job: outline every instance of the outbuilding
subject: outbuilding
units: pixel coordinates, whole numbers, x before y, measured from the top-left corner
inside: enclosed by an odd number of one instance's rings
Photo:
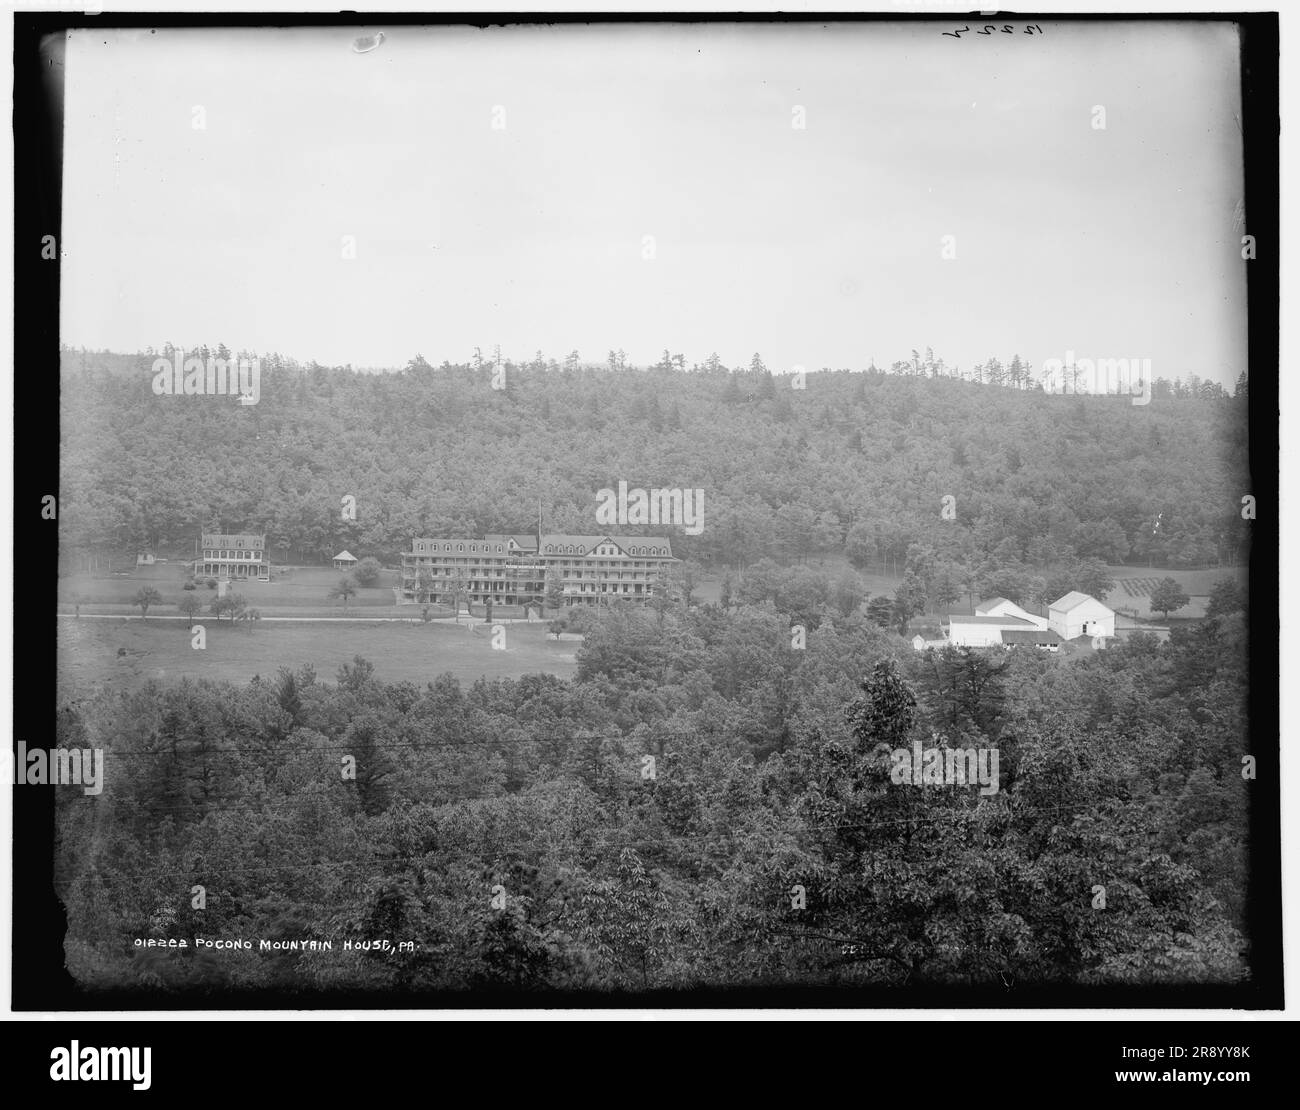
[[[1079,636],[1100,637],[1115,637],[1115,612],[1092,596],[1076,591],[1072,591],[1049,605],[1049,625],[1064,640],[1071,640]]]

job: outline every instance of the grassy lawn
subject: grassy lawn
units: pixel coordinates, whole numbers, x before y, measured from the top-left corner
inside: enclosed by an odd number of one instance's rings
[[[506,625],[505,649],[493,649],[490,628],[477,621],[474,625],[371,623],[333,624],[293,623],[261,624],[249,632],[226,621],[204,620],[206,650],[193,650],[188,626],[182,622],[59,619],[58,669],[61,692],[107,681],[125,687],[154,678],[166,682],[187,676],[244,683],[256,675],[271,680],[280,666],[298,667],[310,662],[322,681],[333,682],[338,668],[358,654],[374,663],[379,680],[424,683],[448,671],[467,684],[480,677],[496,678],[543,672],[566,678],[574,674],[577,641],[548,639],[545,623]]]
[[[179,565],[136,567],[130,574],[107,577],[71,576],[60,579],[58,601],[69,604],[74,596],[80,596],[84,604],[129,605],[133,596],[143,587],[151,586],[162,595],[163,603],[159,612],[177,613],[175,606],[186,593],[182,587],[188,576]],[[328,593],[343,575],[331,569],[315,568],[294,570],[284,573],[274,567],[272,581],[234,580],[230,589],[243,595],[249,605],[266,610],[277,607],[330,607]],[[396,581],[396,572],[381,572],[379,585],[360,589],[348,602],[349,609],[370,606],[394,607],[392,587]],[[208,589],[201,580],[195,593],[207,606],[216,596],[218,591]]]

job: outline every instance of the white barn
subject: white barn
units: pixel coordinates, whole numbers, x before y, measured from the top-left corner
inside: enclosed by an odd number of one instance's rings
[[[1003,642],[1002,632],[1019,631],[1033,631],[1038,629],[1037,623],[1014,616],[978,614],[970,616],[950,614],[946,631],[949,643],[958,647],[978,647],[1001,646]]]
[[[1114,638],[1115,634],[1115,612],[1092,596],[1076,591],[1072,591],[1049,605],[1049,622],[1051,629],[1067,641],[1082,636]]]

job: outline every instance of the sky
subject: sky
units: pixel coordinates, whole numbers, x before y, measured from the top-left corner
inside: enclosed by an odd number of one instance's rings
[[[965,369],[987,358],[1150,358],[1155,376],[1200,376],[1231,384],[1245,367],[1246,339],[1239,78],[1235,30],[1210,23],[1040,23],[1042,33],[944,36],[945,24],[535,26],[491,29],[390,27],[378,48],[357,54],[352,40],[381,28],[73,31],[66,55],[62,342],[121,351],[205,343],[354,367],[402,367],[419,352],[431,363],[468,361],[475,347],[514,359],[579,355],[594,363],[620,347],[635,365],[656,362],[665,348],[701,364],[711,351],[735,367],[759,353],[770,369],[884,366],[924,348]]]

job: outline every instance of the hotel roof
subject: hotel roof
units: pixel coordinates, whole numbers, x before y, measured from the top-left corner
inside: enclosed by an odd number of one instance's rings
[[[558,534],[543,534],[540,549],[535,549],[530,543],[526,553],[552,556],[570,554],[586,556],[603,543],[613,543],[626,555],[633,557],[646,557],[673,558],[670,542],[666,537]],[[425,552],[462,555],[473,554],[508,554],[508,541],[513,538],[517,544],[522,537],[503,534],[494,534],[486,539],[431,537],[415,537],[412,541],[412,554],[420,554]]]
[[[586,554],[603,543],[613,543],[627,554],[637,555],[658,554],[662,557],[672,557],[670,544],[667,537],[558,534],[543,534],[540,554],[560,554],[569,552],[554,551],[550,548],[575,548],[574,553]]]

